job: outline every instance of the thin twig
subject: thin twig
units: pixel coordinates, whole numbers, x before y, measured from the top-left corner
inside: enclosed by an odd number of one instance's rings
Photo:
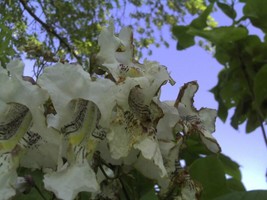
[[[53,34],[60,42],[61,43],[65,45],[68,50],[77,60],[77,63],[78,61],[80,65],[80,58],[66,41],[53,29],[54,28],[50,26],[44,22],[38,17],[35,14],[27,4],[25,0],[19,0],[22,5],[27,12],[39,23],[44,27],[47,32]]]

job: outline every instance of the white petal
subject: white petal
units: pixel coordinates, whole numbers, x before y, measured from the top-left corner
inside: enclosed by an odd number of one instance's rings
[[[149,136],[151,137],[146,137],[138,143],[134,144],[134,148],[139,149],[141,152],[144,158],[148,160],[148,161],[152,161],[153,165],[154,165],[161,171],[159,172],[158,172],[160,177],[163,177],[167,175],[167,172],[163,164],[163,161],[160,149],[158,143],[153,137],[154,136]],[[157,178],[156,176],[155,178]]]
[[[119,38],[124,47],[124,51],[120,52],[116,52],[116,58],[117,62],[122,63],[127,65],[131,65],[132,62],[133,64],[133,53],[134,49],[132,42],[133,44],[133,36],[132,29],[129,27],[123,27],[119,34]]]
[[[95,174],[89,165],[86,161],[82,163],[76,163],[73,165],[66,167],[60,171],[51,173],[44,176],[44,184],[46,189],[53,192],[57,197],[58,198],[66,200],[71,200],[75,198],[79,192],[85,191],[88,192],[96,192],[99,190],[99,186],[96,180]]]
[[[42,89],[37,85],[33,85],[29,82],[22,79],[23,64],[19,61],[14,61],[10,63],[9,63],[7,67],[10,71],[10,76],[8,76],[7,72],[5,73],[0,73],[0,86],[1,84],[0,91],[0,99],[4,102],[8,103],[9,102],[13,102],[22,104],[28,107],[30,110],[33,117],[33,124],[40,123],[35,119],[35,115],[39,115],[35,112],[39,112],[36,110],[40,109],[45,102],[48,98],[48,96],[47,92]]]
[[[127,157],[128,154],[130,150],[130,138],[129,134],[126,133],[125,128],[126,127],[115,125],[117,126],[112,126],[111,129],[112,130],[107,136],[108,141],[109,139],[109,146],[111,157],[115,159],[119,159],[123,157]]]
[[[216,140],[210,133],[206,131],[202,131],[200,135],[202,141],[209,150],[215,153],[219,153],[221,151],[221,147],[220,146]]]
[[[10,75],[15,75],[21,77],[23,75],[24,69],[24,63],[20,60],[13,60],[11,61],[7,64],[6,69],[12,74]]]
[[[14,163],[14,161],[11,154],[3,154],[1,155],[0,156],[0,196],[1,200],[8,200],[13,196],[16,194],[15,187],[16,185],[17,175],[16,168],[17,170],[17,165],[16,160]]]
[[[103,28],[98,38],[98,43],[100,47],[100,51],[97,56],[97,59],[102,63],[100,64],[106,63],[108,64],[113,63],[117,63],[115,55],[116,50],[117,50],[121,43],[120,39],[114,36],[114,24],[113,26],[112,22],[108,28],[104,27]]]
[[[43,88],[47,90],[53,102],[54,107],[59,115],[64,115],[67,105],[72,99],[76,99],[80,98],[94,102],[100,110],[101,114],[101,124],[107,127],[110,119],[112,110],[115,105],[115,96],[117,88],[115,84],[111,81],[107,79],[97,79],[96,81],[92,81],[88,73],[83,70],[81,66],[66,65],[58,64],[53,67],[46,68],[43,73],[38,80],[38,84],[40,84]]]
[[[217,115],[217,111],[214,109],[205,108],[201,108],[199,111],[199,116],[205,129],[211,133],[213,133],[215,130],[215,123]]]
[[[160,106],[163,111],[164,115],[163,118],[160,119],[157,126],[157,137],[159,140],[163,140],[168,141],[174,140],[173,129],[175,126],[178,120],[180,120],[180,117],[177,108],[176,108],[173,106],[168,105],[167,103],[158,101],[158,105]]]

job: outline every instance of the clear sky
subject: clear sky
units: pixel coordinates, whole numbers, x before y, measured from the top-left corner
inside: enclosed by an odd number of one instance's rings
[[[207,107],[217,109],[217,103],[214,99],[213,94],[208,91],[217,84],[217,76],[222,67],[212,56],[212,54],[197,46],[181,51],[176,51],[176,41],[172,40],[170,31],[165,28],[162,32],[164,38],[168,40],[170,44],[169,48],[162,47],[160,48],[156,48],[152,47],[153,55],[145,57],[149,60],[154,60],[159,62],[167,67],[176,83],[175,87],[168,85],[163,87],[162,94],[162,100],[175,100],[179,91],[179,88],[185,83],[196,79],[200,86],[200,88],[195,97],[195,108]],[[246,188],[249,190],[256,189],[267,189],[267,184],[265,178],[265,174],[267,166],[267,161],[266,157],[267,149],[264,143],[261,131],[258,129],[254,132],[250,134],[245,134],[245,127],[243,126],[237,131],[232,128],[228,119],[225,124],[219,119],[216,120],[216,131],[214,135],[218,141],[222,148],[222,152],[229,156],[240,164],[244,183]],[[223,25],[229,22],[220,12],[212,16],[219,22],[219,25]],[[31,63],[26,63],[27,69],[24,74],[31,75]],[[238,7],[238,8],[241,13],[241,7]],[[228,116],[232,116],[231,112]]]

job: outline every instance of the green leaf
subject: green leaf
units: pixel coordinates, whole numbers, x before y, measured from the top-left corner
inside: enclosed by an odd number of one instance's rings
[[[194,45],[195,44],[194,35],[192,35],[188,33],[189,27],[185,26],[174,26],[172,30],[173,35],[177,38],[178,42],[177,43],[177,50],[183,50]]]
[[[150,191],[143,195],[140,199],[141,200],[158,200],[158,198],[156,194],[154,189],[151,189]]]
[[[207,30],[203,31],[199,30],[192,31],[194,34],[204,38],[217,45],[219,44],[221,45],[226,44],[226,46],[230,43],[234,42],[235,41],[240,40],[248,36],[248,31],[246,28],[242,27],[225,27],[227,26],[223,27],[214,28],[211,30]]]
[[[267,14],[266,9],[267,11],[267,5],[265,1],[261,0],[247,0],[246,4],[243,9],[243,14],[249,18],[253,25],[261,29],[266,33],[267,33],[267,22],[265,19],[267,18]]]
[[[202,157],[204,156],[202,155],[210,155],[212,154],[203,143],[200,138],[199,134],[192,134],[186,138],[185,143],[186,148],[183,149],[180,154],[181,159],[185,160],[186,164],[186,165],[190,165],[196,160]]]
[[[239,192],[234,192],[217,198],[214,200],[266,200],[267,195],[267,191],[265,190],[253,190],[255,191]]]
[[[79,194],[79,200],[86,200],[90,199],[91,195],[89,192],[82,192],[80,193]]]
[[[259,127],[261,123],[260,122],[259,117],[258,119],[259,114],[254,110],[252,110],[248,113],[248,117],[246,127],[246,132],[249,133],[253,132],[255,129]]]
[[[37,187],[39,188],[42,194],[46,199],[50,199],[52,195],[50,195],[52,194],[44,189],[43,180],[43,173],[39,170],[32,171],[29,169],[24,168],[20,168],[18,172],[19,176],[21,176],[30,175],[32,178]],[[12,199],[17,200],[23,200],[38,199],[42,199],[41,195],[40,194],[37,190],[36,188],[32,188],[30,192],[27,194],[19,194],[17,195]]]
[[[231,119],[231,124],[233,128],[238,129],[238,126],[244,122],[247,118],[247,115],[249,111],[251,108],[251,104],[252,102],[250,97],[248,94],[247,96],[243,95],[243,98],[240,98],[240,100],[236,106],[236,108],[234,114]]]
[[[193,179],[201,183],[203,187],[202,200],[211,199],[220,196],[229,192],[228,188],[227,187],[224,169],[220,161],[216,155],[212,155],[214,156],[208,156],[204,158],[201,158],[197,160],[190,166],[189,171],[190,174]]]
[[[241,181],[241,175],[240,168],[239,170],[240,165],[234,161],[229,157],[223,154],[219,154],[219,159],[221,162],[224,169],[225,173],[231,176],[235,179],[239,181]]]
[[[227,184],[228,188],[232,191],[246,191],[246,190],[242,182],[232,178],[228,179],[227,180]]]
[[[235,19],[237,14],[236,13],[235,9],[234,9],[233,5],[230,6],[227,4],[219,2],[217,2],[218,7],[230,18],[234,20]]]
[[[207,19],[210,14],[212,11],[214,4],[215,3],[211,3],[198,18],[194,19],[191,23],[190,26],[195,28],[198,29],[203,29],[207,27]]]
[[[141,199],[139,198],[147,195],[150,196],[151,194],[151,190],[153,190],[155,194],[154,185],[155,185],[154,181],[151,180],[145,177],[140,173],[136,170],[133,170],[131,173],[121,176],[120,179],[127,193],[131,198],[132,199]]]
[[[261,107],[259,106],[263,103],[262,102],[266,101],[267,97],[267,77],[267,64],[263,66],[262,67],[258,73],[256,75],[254,79],[254,87],[255,99],[258,106]]]

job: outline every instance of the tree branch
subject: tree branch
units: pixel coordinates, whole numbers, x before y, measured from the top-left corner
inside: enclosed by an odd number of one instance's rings
[[[44,22],[38,17],[36,15],[27,4],[28,3],[24,0],[19,0],[23,7],[34,19],[35,20],[49,33],[53,34],[60,42],[61,43],[65,45],[68,50],[77,60],[77,63],[78,61],[80,65],[81,64],[80,59],[80,57],[74,52],[72,48],[58,33],[50,26]]]

